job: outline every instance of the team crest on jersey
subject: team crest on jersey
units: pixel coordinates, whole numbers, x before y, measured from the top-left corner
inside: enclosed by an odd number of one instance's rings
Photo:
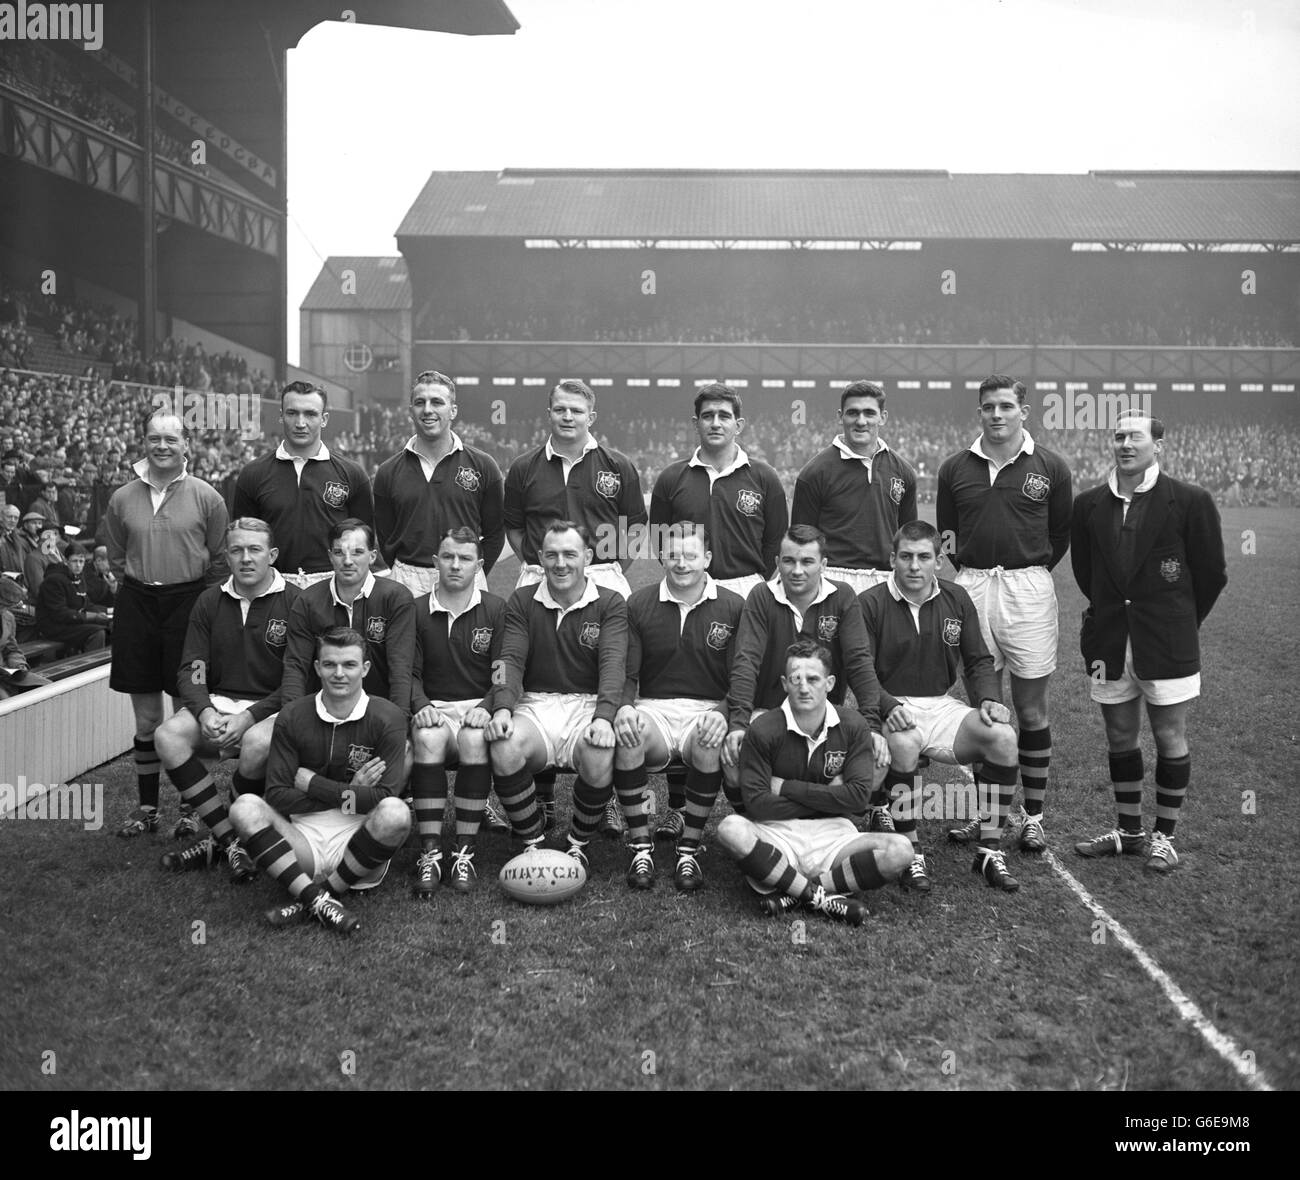
[[[762,503],[762,494],[754,490],[745,489],[738,492],[736,507],[741,514],[751,517],[759,515]]]
[[[1022,490],[1026,497],[1035,502],[1042,502],[1046,500],[1050,491],[1051,484],[1049,479],[1042,474],[1027,474]]]
[[[892,502],[896,505],[900,505],[905,492],[905,481],[900,477],[891,477],[889,493]]]
[[[480,490],[482,481],[480,472],[473,468],[461,466],[457,470],[455,481],[461,488],[469,492],[476,492]]]
[[[287,642],[287,621],[279,618],[273,618],[268,621],[265,634],[265,640],[268,645],[282,648]]]
[[[824,641],[829,641],[834,638],[838,630],[839,620],[837,616],[825,616],[818,617],[817,632],[818,638]]]
[[[349,497],[350,489],[348,485],[337,481],[328,481],[322,492],[322,498],[329,507],[338,508],[344,505]]]
[[[579,635],[579,644],[594,651],[598,646],[601,628],[599,623],[587,622],[582,625]]]
[[[828,780],[841,773],[845,761],[846,751],[828,750],[825,754],[824,770],[825,776]]]
[[[711,648],[718,651],[724,651],[734,632],[734,627],[728,624],[714,621],[711,625],[706,636],[706,644]]]
[[[354,771],[361,769],[373,756],[374,748],[356,744],[350,744],[348,748],[347,763],[348,768]]]
[[[1162,560],[1159,567],[1161,576],[1168,582],[1173,583],[1178,581],[1181,576],[1181,563],[1177,557],[1169,557]]]
[[[366,622],[366,638],[373,642],[379,643],[384,641],[386,635],[387,619],[382,616],[372,616]]]
[[[489,653],[494,628],[488,627],[482,628],[475,628],[471,630],[470,645],[471,651],[475,654],[481,655]]]
[[[952,618],[944,618],[942,635],[944,643],[950,646],[956,646],[960,644],[962,628],[960,619]]]
[[[598,494],[609,499],[615,499],[621,492],[621,474],[615,471],[597,470],[595,481],[595,488]]]

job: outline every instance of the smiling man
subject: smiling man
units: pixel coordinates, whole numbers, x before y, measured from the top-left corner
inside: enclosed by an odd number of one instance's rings
[[[1178,864],[1173,838],[1180,809],[1190,782],[1191,762],[1186,732],[1189,707],[1201,690],[1199,629],[1228,582],[1221,524],[1213,499],[1205,489],[1169,478],[1159,468],[1164,446],[1164,424],[1156,418],[1122,414],[1111,440],[1116,463],[1106,482],[1079,495],[1072,513],[1072,563],[1076,582],[1088,601],[1081,634],[1081,649],[1089,675],[1092,699],[1101,706],[1106,733],[1110,774],[1118,812],[1116,829],[1075,846],[1085,857],[1144,855],[1146,869],[1165,874]],[[1143,702],[1157,747],[1155,825],[1148,842],[1142,822],[1143,757],[1139,746]]]
[[[282,390],[280,416],[285,435],[275,451],[245,465],[237,480],[233,505],[233,515],[267,520],[280,544],[275,567],[302,589],[332,575],[327,555],[327,537],[332,526],[349,517],[373,524],[374,506],[369,477],[356,461],[331,453],[321,436],[329,420],[327,393],[318,385],[296,380]]]
[[[157,831],[160,767],[153,735],[163,720],[163,692],[175,694],[190,613],[205,584],[220,584],[228,574],[226,547],[228,512],[221,495],[208,484],[187,472],[188,436],[179,417],[159,410],[148,417],[145,428],[145,457],[134,465],[135,479],[117,489],[110,499],[102,524],[112,573],[123,583],[115,601],[110,689],[130,695],[135,721],[134,754],[140,803],[117,834],[132,837]],[[180,698],[173,696],[174,712],[181,708]],[[193,829],[184,815],[185,833]]]
[[[347,937],[361,924],[337,899],[349,890],[371,889],[382,882],[391,859],[405,841],[411,825],[410,811],[398,797],[405,758],[406,714],[384,699],[370,697],[364,690],[366,640],[354,629],[338,626],[319,637],[315,667],[321,690],[285,706],[276,719],[268,764],[266,798],[241,794],[229,810],[232,824],[258,868],[285,886],[292,900],[265,915],[271,926],[285,927],[313,915],[324,927]]]
[[[855,381],[842,390],[839,414],[842,434],[806,464],[796,480],[790,523],[813,525],[827,537],[827,576],[851,585],[857,594],[886,579],[890,570],[890,542],[898,526],[916,518],[916,476],[912,466],[894,452],[880,435],[880,428],[889,420],[884,389],[871,381]]]
[[[1004,668],[1009,672],[1012,703],[1019,726],[1019,762],[1026,815],[1018,836],[1021,850],[1040,853],[1048,847],[1042,819],[1052,748],[1048,700],[1049,681],[1056,666],[1059,625],[1057,597],[1051,571],[1063,558],[1070,544],[1071,474],[1063,458],[1037,444],[1024,427],[1029,415],[1025,385],[1007,376],[993,375],[981,382],[978,398],[981,434],[970,447],[946,459],[938,472],[936,515],[943,546],[957,572],[955,581],[969,593],[978,613],[983,636],[999,678]],[[979,817],[948,833],[951,840],[964,845],[981,839]]]

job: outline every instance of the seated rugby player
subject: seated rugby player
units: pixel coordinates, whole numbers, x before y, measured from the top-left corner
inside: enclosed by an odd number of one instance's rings
[[[277,552],[269,524],[253,517],[240,517],[228,526],[226,555],[231,573],[227,581],[202,591],[191,613],[178,678],[178,693],[185,705],[155,732],[155,742],[161,762],[181,795],[182,819],[177,832],[198,835],[200,820],[210,832],[162,858],[162,867],[175,871],[203,869],[225,858],[235,881],[252,880],[256,871],[248,854],[237,841],[225,805],[200,754],[239,758],[231,783],[233,795],[262,793],[274,719],[278,712],[289,616],[300,591],[273,567]]]
[[[360,921],[336,899],[347,891],[373,888],[382,882],[389,862],[408,837],[411,821],[409,808],[397,797],[405,761],[406,713],[384,698],[368,696],[362,685],[369,670],[364,637],[351,628],[332,628],[319,637],[314,670],[322,685],[319,692],[285,705],[275,722],[268,765],[266,796],[242,795],[231,804],[230,819],[257,867],[284,885],[293,900],[267,913],[268,923],[279,928],[302,920],[310,914],[329,929],[350,936]]]
[[[410,706],[415,610],[410,591],[390,578],[376,578],[371,569],[377,558],[373,527],[353,517],[334,525],[327,536],[333,575],[304,589],[291,615],[282,699],[285,705],[321,687],[312,672],[317,636],[339,625],[358,631],[367,642],[368,672],[364,688],[369,695],[386,698],[406,712]]]
[[[787,648],[782,681],[788,695],[778,707],[759,716],[749,727],[741,752],[740,781],[745,813],[725,816],[717,828],[719,844],[735,859],[761,898],[761,912],[776,915],[803,905],[826,916],[860,926],[868,911],[863,903],[850,895],[878,888],[898,878],[912,858],[907,840],[890,833],[860,833],[850,817],[865,810],[876,764],[886,758],[885,740],[854,712],[836,709],[827,696],[835,688],[831,653],[814,639],[802,638]]]
[[[654,865],[648,827],[643,820],[647,769],[659,770],[675,759],[687,767],[682,833],[677,841],[674,883],[679,892],[697,891],[704,883],[697,858],[701,837],[722,782],[720,757],[727,730],[726,698],[737,629],[744,602],[741,596],[716,584],[708,572],[712,556],[705,528],[685,522],[668,527],[662,555],[665,571],[663,582],[636,590],[628,601],[627,683],[614,724],[616,743],[613,785],[628,820],[633,859],[626,879],[632,888],[650,888],[654,880]]]
[[[622,595],[587,578],[586,568],[594,556],[586,528],[561,519],[545,529],[538,548],[545,579],[539,584],[520,587],[508,598],[500,654],[503,682],[493,688],[493,718],[487,732],[497,793],[516,834],[530,847],[540,845],[547,824],[537,805],[533,776],[545,768],[560,767],[576,770],[567,852],[586,865],[586,847],[611,796],[615,739],[613,723],[624,689],[627,643],[627,607]],[[629,819],[635,830],[646,828],[645,802]]]
[[[414,754],[410,785],[421,852],[417,860],[414,889],[416,897],[430,898],[443,879],[442,834],[448,795],[447,764],[456,765],[454,854],[447,873],[451,889],[468,893],[477,881],[473,861],[477,835],[488,805],[491,778],[485,730],[492,718],[488,710],[493,662],[498,659],[505,602],[498,596],[477,588],[482,564],[482,549],[476,532],[462,525],[446,532],[435,553],[436,579],[429,594],[416,599],[416,648],[412,701],[412,742]]]
[[[979,843],[971,870],[981,873],[989,887],[1015,892],[1020,884],[1008,871],[998,845],[1009,814],[1017,778],[1017,740],[1008,709],[1000,700],[998,682],[973,603],[964,588],[935,576],[941,541],[936,528],[918,519],[900,527],[892,543],[893,570],[887,581],[863,592],[860,601],[881,688],[881,708],[891,761],[882,788],[893,803],[895,830],[909,838],[914,854],[901,883],[925,893],[932,887],[916,832],[921,790],[916,772],[921,755],[950,764],[981,763],[976,778],[979,809]],[[975,710],[949,694],[956,682],[959,666],[981,703]]]

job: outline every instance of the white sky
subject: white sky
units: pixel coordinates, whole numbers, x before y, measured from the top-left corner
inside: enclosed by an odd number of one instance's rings
[[[507,0],[522,28],[512,37],[463,37],[331,22],[314,28],[289,55],[289,359],[296,360],[298,308],[326,255],[396,253],[394,232],[432,171],[528,167],[935,168],[958,172],[1086,172],[1093,169],[1300,169],[1300,6],[1289,0],[805,0]],[[364,20],[364,0],[350,0],[349,6]]]

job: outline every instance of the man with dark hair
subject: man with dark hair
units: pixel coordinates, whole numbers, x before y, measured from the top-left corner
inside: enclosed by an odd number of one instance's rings
[[[96,602],[91,598],[84,574],[88,553],[83,545],[73,542],[61,558],[55,549],[55,560],[47,568],[36,597],[36,625],[40,638],[62,643],[79,653],[99,650],[105,647],[110,616],[107,612],[108,602]]]
[[[736,808],[742,805],[738,776],[742,740],[756,714],[779,707],[784,697],[785,653],[790,644],[801,637],[815,640],[827,648],[832,662],[827,690],[831,703],[842,706],[847,688],[852,688],[858,709],[874,738],[877,758],[883,768],[888,753],[885,739],[880,735],[879,692],[858,599],[849,585],[826,578],[825,538],[811,525],[791,525],[781,542],[777,581],[756,587],[747,600],[741,617],[729,697],[730,727],[722,757],[728,799]]]
[[[784,491],[776,471],[768,464],[750,457],[737,442],[745,426],[740,397],[727,385],[715,382],[700,389],[695,397],[693,419],[700,442],[691,458],[670,464],[660,473],[653,488],[649,518],[656,556],[662,550],[663,532],[668,526],[690,521],[707,528],[712,553],[711,580],[745,597],[754,586],[773,575],[781,538],[789,523]]]
[[[290,614],[288,644],[285,657],[282,699],[286,704],[320,688],[313,673],[317,637],[332,628],[342,626],[358,631],[367,641],[367,671],[364,688],[370,695],[387,699],[407,713],[410,701],[416,607],[408,589],[391,579],[374,576],[372,569],[377,557],[373,527],[352,517],[336,523],[329,531],[327,552],[333,571],[331,578],[311,585],[299,595]]]
[[[899,876],[911,861],[911,847],[903,837],[888,833],[860,833],[849,817],[865,809],[872,784],[876,735],[858,715],[837,710],[827,697],[834,687],[831,653],[814,639],[802,637],[786,649],[782,680],[787,696],[780,705],[757,718],[749,730],[741,755],[740,778],[746,813],[725,816],[717,828],[718,842],[739,864],[753,889],[762,894],[761,912],[777,916],[801,905],[835,919],[861,926],[868,910],[851,895],[880,887]]]
[[[134,752],[140,804],[117,834],[126,838],[156,831],[160,768],[153,736],[162,721],[164,691],[175,694],[191,608],[206,585],[219,584],[229,575],[225,551],[229,515],[221,495],[207,483],[187,473],[188,437],[179,416],[160,409],[146,419],[145,456],[133,468],[136,478],[112,493],[102,524],[112,571],[122,584],[115,603],[110,689],[130,694],[135,720]],[[174,696],[174,710],[180,710],[180,700]]]
[[[329,419],[327,392],[316,384],[294,380],[282,390],[280,416],[285,436],[274,451],[245,465],[237,480],[233,504],[233,515],[268,521],[280,545],[275,567],[301,589],[331,576],[327,539],[330,528],[348,518],[374,523],[374,505],[369,477],[359,464],[345,456],[333,454],[320,436]]]
[[[1020,884],[1008,873],[999,846],[1016,784],[1016,734],[1009,724],[1011,712],[999,701],[999,686],[973,604],[962,587],[935,576],[941,547],[938,532],[928,522],[917,520],[901,526],[893,540],[894,570],[887,582],[865,591],[859,599],[881,689],[881,711],[891,759],[883,784],[883,797],[891,801],[897,832],[910,840],[914,857],[900,879],[904,887],[929,893],[931,883],[915,829],[922,793],[916,769],[922,756],[953,764],[979,763],[976,791],[980,837],[972,869],[981,873],[989,887],[1016,891]],[[973,709],[950,695],[960,665],[979,705]]]
[[[411,389],[410,414],[415,431],[403,449],[380,466],[375,479],[376,526],[382,555],[390,567],[392,580],[407,587],[414,596],[425,601],[436,583],[438,565],[436,555],[444,535],[452,528],[469,528],[482,543],[482,565],[476,577],[479,590],[487,590],[486,576],[496,563],[504,544],[503,479],[496,461],[484,451],[466,445],[451,427],[458,415],[457,394],[453,379],[433,369],[418,374]]]
[[[790,522],[818,528],[827,538],[827,576],[850,585],[858,594],[889,576],[891,539],[899,526],[916,518],[916,476],[912,466],[894,452],[880,435],[880,428],[888,419],[884,388],[870,381],[855,381],[841,392],[839,415],[842,433],[805,465],[796,480]]]
[[[162,867],[174,871],[198,870],[226,859],[235,882],[249,881],[256,874],[247,852],[238,845],[213,777],[200,758],[204,754],[239,760],[231,782],[232,795],[262,795],[274,721],[280,705],[283,664],[291,610],[300,592],[273,565],[277,551],[269,524],[256,518],[240,517],[228,527],[226,552],[231,575],[223,585],[209,587],[200,595],[191,614],[177,687],[184,704],[154,735],[161,762],[178,791],[191,821],[189,834],[199,837],[185,847],[162,856]],[[210,831],[203,837],[200,823]]]
[[[1071,547],[1074,577],[1088,601],[1081,634],[1081,649],[1090,677],[1092,699],[1101,706],[1108,747],[1110,774],[1118,812],[1116,829],[1075,847],[1082,856],[1145,855],[1147,870],[1166,874],[1179,863],[1172,836],[1190,780],[1191,763],[1186,731],[1189,703],[1201,693],[1199,629],[1228,582],[1220,517],[1209,492],[1197,486],[1172,479],[1159,470],[1165,428],[1159,420],[1132,413],[1119,419],[1112,439],[1115,466],[1105,483],[1080,494],[1073,505]],[[1148,843],[1142,823],[1143,760],[1139,744],[1143,701],[1157,748],[1155,826]]]
[[[443,879],[442,836],[449,791],[447,766],[456,765],[453,858],[445,874],[453,891],[470,892],[478,878],[473,863],[477,834],[488,810],[491,779],[486,730],[491,721],[492,668],[500,653],[505,602],[498,596],[479,589],[477,581],[482,565],[480,540],[474,529],[462,526],[448,530],[436,552],[438,579],[426,599],[416,601],[411,737],[413,753],[410,787],[421,852],[416,865],[415,896],[430,898]]]
[[[245,794],[233,801],[230,822],[259,869],[280,882],[290,892],[290,902],[267,913],[267,921],[276,928],[298,923],[309,915],[346,937],[359,927],[360,921],[336,899],[347,891],[373,888],[383,881],[389,862],[405,841],[411,825],[410,811],[398,797],[405,759],[406,714],[390,702],[364,692],[366,639],[354,629],[335,626],[319,637],[315,667],[321,690],[284,706],[276,719],[268,763],[266,798]]]
[[[1023,851],[1042,852],[1047,846],[1042,820],[1052,746],[1048,705],[1049,680],[1055,669],[1059,627],[1057,599],[1051,571],[1063,558],[1070,544],[1071,474],[1063,458],[1037,444],[1024,427],[1029,413],[1024,384],[1009,377],[994,374],[981,383],[978,397],[981,435],[970,447],[947,458],[941,466],[937,483],[937,522],[944,548],[957,572],[955,579],[969,594],[978,612],[982,633],[1000,679],[1004,666],[1010,675],[1011,698],[1019,725],[1019,759],[1025,814],[1018,842]],[[981,838],[979,817],[948,833],[953,842],[966,844]]]
[[[550,436],[545,444],[516,458],[505,479],[505,522],[507,538],[521,565],[518,588],[538,584],[544,577],[540,556],[542,538],[554,520],[570,520],[587,528],[594,556],[584,575],[597,584],[610,587],[626,598],[630,592],[624,571],[632,564],[631,537],[648,521],[636,466],[624,455],[599,443],[589,431],[596,418],[595,393],[581,380],[564,379],[555,386],[549,397]]]
[[[648,767],[658,770],[678,758],[686,767],[674,883],[679,892],[692,892],[704,886],[697,857],[705,827],[722,782],[721,752],[727,729],[726,699],[743,601],[740,596],[716,583],[708,573],[712,556],[706,529],[688,521],[666,527],[661,556],[665,571],[663,582],[636,590],[628,601],[628,636],[627,677],[621,705],[614,719],[616,748],[613,779],[616,794],[625,811],[635,814],[646,788]],[[633,845],[633,861],[626,880],[632,888],[650,888],[655,880],[652,846],[644,836]]]
[[[545,574],[543,583],[517,588],[507,602],[500,656],[504,680],[493,688],[493,718],[487,732],[497,792],[516,834],[529,846],[540,844],[551,816],[537,808],[533,775],[549,767],[574,768],[573,806],[567,852],[586,865],[585,849],[612,794],[615,736],[612,724],[624,691],[627,647],[627,609],[623,595],[585,576],[592,557],[591,540],[582,525],[559,519],[542,533],[539,553]],[[645,801],[624,811],[634,843],[649,835]]]

